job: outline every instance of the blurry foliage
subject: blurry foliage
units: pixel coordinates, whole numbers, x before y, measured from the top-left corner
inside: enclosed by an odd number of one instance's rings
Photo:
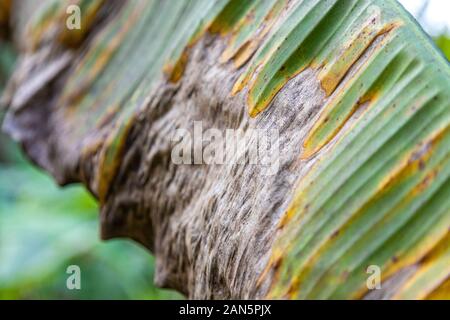
[[[130,241],[120,240],[101,242],[98,237],[98,229],[97,204],[81,187],[75,186],[59,189],[50,178],[29,165],[0,166],[0,299],[30,298],[37,299],[160,299],[181,298],[181,296],[171,291],[156,289],[153,285],[153,260],[147,251]],[[66,267],[73,264],[81,267],[81,290],[67,290],[66,285]]]
[[[446,32],[446,33],[443,34],[434,39],[438,47],[442,50],[444,54],[450,62],[450,34]]]

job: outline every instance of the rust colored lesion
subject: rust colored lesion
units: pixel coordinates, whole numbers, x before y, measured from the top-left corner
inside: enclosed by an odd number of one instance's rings
[[[132,11],[129,18],[120,27],[112,39],[107,39],[110,31],[108,28],[105,28],[95,36],[89,49],[83,56],[77,64],[73,72],[72,80],[70,79],[59,99],[59,104],[63,105],[67,104],[69,112],[80,103],[95,81],[107,66],[120,47],[120,45],[136,23],[141,12],[144,4],[140,2]],[[87,65],[92,66],[87,70],[85,70]],[[112,20],[108,23],[112,24],[116,22]]]
[[[99,18],[99,14],[106,2],[103,0],[90,1],[80,0],[72,0],[67,2],[57,1],[50,4],[35,18],[28,23],[27,28],[29,36],[30,50],[35,51],[44,43],[49,39],[57,39],[58,43],[67,48],[72,49],[78,48],[84,41],[92,29],[96,24]],[[80,7],[80,28],[70,29],[65,25],[69,15],[66,10],[71,4]]]
[[[260,46],[264,39],[273,28],[278,18],[281,11],[287,7],[288,2],[284,0],[282,1],[277,1],[269,11],[261,22],[256,31],[250,35],[250,37],[243,43],[239,46],[235,46],[238,37],[244,26],[252,21],[253,17],[253,12],[250,12],[240,25],[235,29],[226,49],[220,58],[220,62],[223,63],[227,62],[232,59],[234,63],[235,68],[239,68],[246,64]]]
[[[124,152],[127,146],[127,138],[135,122],[135,115],[133,112],[131,115],[125,114],[118,120],[115,127],[111,131],[101,148],[98,163],[98,170],[96,179],[97,187],[97,193],[100,204],[104,204],[107,198],[109,189],[120,167],[123,157]]]
[[[430,272],[435,265],[442,262],[441,259],[444,261],[450,262],[449,250],[450,236],[450,230],[430,249],[430,251],[417,262],[417,270],[399,289],[391,299],[404,299],[408,296],[409,292],[415,283],[420,280],[421,277]],[[444,281],[439,281],[435,283],[432,282],[423,287],[420,291],[414,293],[414,299],[427,299],[439,296],[449,296],[450,291],[446,292],[441,289],[448,288],[448,279],[450,279],[450,263],[447,267],[437,271],[437,275],[433,275],[439,279],[437,280],[444,279]]]
[[[329,97],[341,83],[350,70],[355,64],[364,54],[379,38],[385,38],[377,44],[377,49],[385,46],[386,42],[390,40],[393,31],[402,25],[402,22],[392,22],[384,24],[379,23],[377,18],[374,17],[367,21],[361,31],[355,35],[353,39],[350,40],[348,44],[344,45],[342,52],[337,55],[333,61],[326,64],[319,74],[318,78],[325,92],[326,92]]]
[[[282,9],[286,7],[287,1],[277,1],[269,11],[258,27],[255,34],[253,34],[239,46],[235,47],[234,45],[243,28],[254,20],[254,12],[257,1],[245,8],[247,12],[239,19],[231,21],[225,21],[223,15],[227,8],[227,6],[212,20],[199,28],[194,34],[186,45],[177,59],[165,63],[163,70],[169,82],[174,83],[179,82],[183,75],[190,56],[190,52],[197,42],[207,33],[225,38],[229,36],[227,47],[219,59],[219,63],[225,63],[233,59],[235,69],[238,69],[247,63],[260,46],[263,40],[273,27]],[[236,5],[236,1],[230,3],[229,6]]]
[[[450,274],[445,281],[425,297],[425,299],[430,300],[450,300]]]

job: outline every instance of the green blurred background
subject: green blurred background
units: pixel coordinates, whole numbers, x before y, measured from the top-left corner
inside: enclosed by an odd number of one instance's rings
[[[0,133],[0,299],[164,299],[183,298],[178,293],[153,287],[153,259],[150,254],[137,244],[126,240],[113,240],[101,243],[98,236],[98,209],[95,201],[81,186],[72,186],[61,189],[44,173],[30,164],[24,157],[18,147],[7,137]],[[15,55],[13,49],[0,42],[0,94],[14,65]],[[81,270],[81,290],[67,290],[66,283],[68,276],[66,270],[69,265],[78,265]],[[435,42],[450,60],[450,34],[447,27],[437,26],[441,30],[434,35]],[[416,18],[425,17],[424,12],[431,1],[423,1],[422,11],[415,12]],[[0,113],[0,122],[4,115],[3,109]]]

